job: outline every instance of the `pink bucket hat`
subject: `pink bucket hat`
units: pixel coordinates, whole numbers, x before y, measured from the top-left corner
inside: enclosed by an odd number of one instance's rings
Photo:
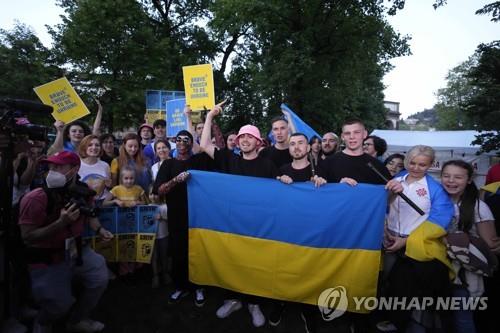
[[[262,141],[259,129],[255,126],[251,125],[245,125],[241,127],[236,138],[236,143],[239,144],[239,137],[244,134],[249,134],[256,138],[262,145]]]

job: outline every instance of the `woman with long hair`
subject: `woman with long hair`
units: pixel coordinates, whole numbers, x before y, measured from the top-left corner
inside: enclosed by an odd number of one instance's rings
[[[121,168],[128,165],[136,170],[136,174],[135,178],[136,184],[142,187],[145,193],[149,193],[149,188],[152,181],[151,176],[150,161],[144,157],[140,144],[141,140],[137,134],[133,133],[129,133],[124,136],[122,145],[119,150],[119,154],[117,158],[113,159],[111,165],[112,185],[116,187],[119,183],[119,176]]]
[[[442,166],[441,178],[441,182],[444,188],[451,198],[454,204],[455,214],[453,221],[448,228],[448,234],[460,233],[464,233],[471,237],[480,237],[489,247],[493,253],[500,254],[500,240],[497,235],[495,228],[495,221],[492,212],[484,202],[479,199],[479,191],[472,179],[474,170],[471,164],[461,160],[452,160],[447,162]],[[456,274],[453,284],[453,296],[460,297],[478,297],[482,295],[484,291],[483,275],[477,272],[471,271],[464,268],[457,259],[451,261]],[[455,332],[460,333],[464,332],[472,333],[476,332],[472,310],[462,309],[454,312],[454,324]]]

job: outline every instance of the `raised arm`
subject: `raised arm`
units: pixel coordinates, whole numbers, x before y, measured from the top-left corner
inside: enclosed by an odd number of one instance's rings
[[[201,150],[207,154],[213,159],[214,157],[215,145],[212,144],[211,139],[212,129],[211,127],[212,121],[216,116],[222,112],[222,107],[225,102],[225,100],[213,107],[207,115],[206,118],[200,142]]]
[[[92,134],[99,136],[101,133],[100,129],[101,125],[103,109],[101,104],[99,100],[97,99],[98,98],[94,99],[98,107],[98,108],[96,116],[92,129]]]
[[[54,126],[56,129],[56,137],[54,142],[50,148],[48,150],[47,154],[48,156],[53,155],[56,153],[64,150],[64,138],[63,136],[65,123],[59,120],[55,121]]]

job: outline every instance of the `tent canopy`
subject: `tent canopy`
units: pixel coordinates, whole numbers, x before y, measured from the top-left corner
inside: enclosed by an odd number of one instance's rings
[[[436,151],[451,150],[455,153],[462,154],[462,153],[469,154],[475,153],[479,150],[480,146],[470,144],[475,140],[475,136],[481,133],[472,130],[456,131],[412,131],[390,130],[380,130],[376,129],[371,134],[383,138],[387,143],[389,150],[406,151],[410,148],[416,145],[427,145],[433,147]]]

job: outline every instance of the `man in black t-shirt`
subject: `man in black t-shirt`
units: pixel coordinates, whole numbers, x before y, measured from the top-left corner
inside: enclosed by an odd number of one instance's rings
[[[313,166],[308,159],[308,154],[310,150],[310,146],[308,143],[307,137],[301,133],[295,133],[290,136],[289,149],[289,153],[293,160],[291,163],[284,165],[280,168],[280,172],[281,176],[277,178],[284,183],[289,184],[293,182],[298,182],[313,181],[317,187],[327,182],[321,177],[324,173],[320,170],[314,170]]]
[[[385,181],[372,170],[368,165],[369,162],[380,171],[387,179],[391,178],[390,174],[384,165],[377,159],[363,152],[363,142],[368,134],[362,121],[357,119],[353,119],[343,124],[341,137],[346,146],[345,149],[324,160],[321,166],[324,170],[327,181],[337,183],[346,183],[353,186],[358,183],[381,184],[385,184]]]
[[[261,156],[269,159],[279,168],[284,165],[292,162],[292,159],[290,155],[288,150],[289,144],[288,142],[289,138],[289,126],[288,122],[285,118],[281,117],[276,117],[271,121],[272,127],[272,132],[275,142],[275,144],[269,147],[262,149],[259,154]]]
[[[239,147],[241,151],[241,156],[235,155],[231,150],[217,150],[211,142],[211,123],[214,117],[218,115],[222,110],[223,102],[217,105],[207,114],[205,124],[201,138],[200,145],[201,149],[209,156],[214,159],[217,169],[230,174],[259,177],[271,178],[275,178],[279,175],[278,170],[271,160],[258,155],[258,148],[262,145],[262,141],[259,129],[252,125],[246,125],[241,127],[236,138],[236,143]],[[240,294],[233,294],[232,299],[225,300],[224,304],[217,310],[216,315],[220,318],[226,318],[233,312],[238,310],[243,306],[240,300],[244,296]],[[256,297],[247,296],[248,306],[249,311],[252,316],[252,321],[254,326],[259,327],[265,325],[265,318],[262,313]]]
[[[353,119],[345,122],[342,128],[342,132],[341,137],[345,144],[345,149],[324,160],[321,166],[325,173],[326,178],[329,183],[346,183],[351,186],[355,186],[359,183],[380,184],[385,184],[385,181],[374,171],[368,166],[368,162],[388,179],[392,178],[384,165],[377,159],[363,152],[363,142],[368,134],[363,122],[358,119]],[[355,332],[364,332],[369,330],[369,316],[353,313],[349,313],[349,319]],[[389,190],[395,193],[402,192],[403,188],[401,184],[392,182],[385,186]]]
[[[295,133],[290,136],[289,143],[289,153],[293,160],[292,162],[281,167],[280,170],[281,175],[277,179],[286,184],[290,184],[294,182],[303,182],[312,181],[316,187],[318,187],[327,183],[325,179],[321,177],[323,171],[319,170],[314,170],[313,166],[308,159],[308,155],[310,148],[307,137],[301,133]],[[306,304],[301,304],[301,316],[308,332],[315,332],[315,321],[316,307]],[[268,322],[272,326],[278,326],[281,321],[282,314],[285,306],[285,302],[274,301],[273,308],[269,316]]]

